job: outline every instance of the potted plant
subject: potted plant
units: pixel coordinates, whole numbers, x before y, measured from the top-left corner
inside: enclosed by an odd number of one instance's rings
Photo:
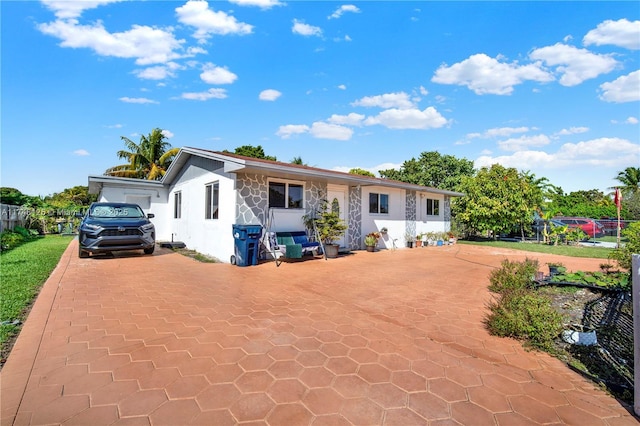
[[[374,252],[379,238],[380,238],[380,234],[376,232],[371,232],[365,236],[364,241],[366,248],[366,250],[370,252]]]
[[[421,247],[422,245],[422,241],[423,235],[422,233],[418,233],[415,238],[415,246],[417,247]]]
[[[566,272],[566,268],[563,263],[557,262],[549,262],[547,264],[549,268],[549,272],[552,277],[556,275],[561,273]]]
[[[409,248],[413,248],[413,235],[407,232],[405,235],[406,247]]]
[[[339,217],[339,207],[338,200],[334,198],[334,199],[330,206],[327,201],[323,200],[318,217],[314,220],[319,237],[322,241],[326,257],[334,258],[338,256],[338,245],[333,243],[345,233],[347,226],[343,220]]]

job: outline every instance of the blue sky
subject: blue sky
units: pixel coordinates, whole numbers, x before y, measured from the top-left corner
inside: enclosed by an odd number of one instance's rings
[[[357,167],[373,171],[395,167],[427,150],[474,160],[476,167],[498,163],[543,176],[566,192],[613,187],[617,173],[629,166],[640,167],[640,9],[637,2],[367,2],[244,0],[218,1],[45,1],[1,2],[2,35],[1,185],[14,187],[29,195],[45,195],[87,183],[87,175],[101,175],[107,168],[122,163],[115,154],[124,147],[121,135],[136,140],[156,127],[164,129],[172,145],[231,151],[240,145],[259,145],[283,162],[299,156],[311,166],[345,171]]]

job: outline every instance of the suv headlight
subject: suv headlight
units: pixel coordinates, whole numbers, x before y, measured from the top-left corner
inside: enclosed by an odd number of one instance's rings
[[[150,223],[142,226],[141,229],[146,232],[151,231],[154,229],[154,225],[151,223]]]
[[[101,229],[102,227],[98,225],[89,224],[85,223],[82,227],[93,231]]]

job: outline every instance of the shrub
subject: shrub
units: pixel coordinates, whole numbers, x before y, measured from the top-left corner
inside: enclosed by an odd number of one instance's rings
[[[620,267],[625,269],[630,270],[632,265],[632,254],[636,253],[640,253],[640,222],[634,222],[622,231],[622,236],[627,238],[627,241],[625,245],[613,251],[609,256],[609,258],[617,261]]]
[[[15,226],[13,230],[14,232],[19,234],[26,239],[28,239],[31,237],[31,233],[25,228],[21,226]]]
[[[502,296],[499,302],[494,302],[489,305],[490,312],[485,323],[492,334],[504,337],[513,337],[525,341],[525,345],[538,349],[549,351],[553,351],[553,340],[558,336],[562,329],[563,319],[562,315],[553,309],[549,299],[530,290],[519,290]]]
[[[8,231],[3,231],[0,235],[0,247],[2,251],[10,250],[16,247],[27,239],[20,234],[16,232],[10,230],[6,230]]]
[[[523,262],[511,261],[508,259],[503,260],[501,268],[492,271],[489,278],[490,282],[489,290],[502,294],[515,290],[519,290],[531,287],[536,273],[538,270],[539,264],[537,260],[526,258]]]

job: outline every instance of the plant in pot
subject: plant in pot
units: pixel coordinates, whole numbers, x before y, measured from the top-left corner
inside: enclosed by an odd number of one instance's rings
[[[549,268],[549,272],[552,277],[558,274],[566,272],[566,268],[562,263],[558,262],[549,262],[551,263],[547,263],[547,264]]]
[[[323,200],[318,216],[315,220],[316,227],[319,237],[322,241],[326,257],[337,257],[339,246],[334,242],[338,239],[345,233],[347,226],[344,221],[340,218],[338,200],[334,198],[333,202],[330,204],[325,200]]]
[[[407,232],[405,235],[406,247],[409,248],[413,248],[413,237],[411,233]]]
[[[378,240],[380,237],[380,233],[376,232],[371,232],[365,236],[364,241],[366,248],[366,250],[370,252],[374,252],[377,245]]]

